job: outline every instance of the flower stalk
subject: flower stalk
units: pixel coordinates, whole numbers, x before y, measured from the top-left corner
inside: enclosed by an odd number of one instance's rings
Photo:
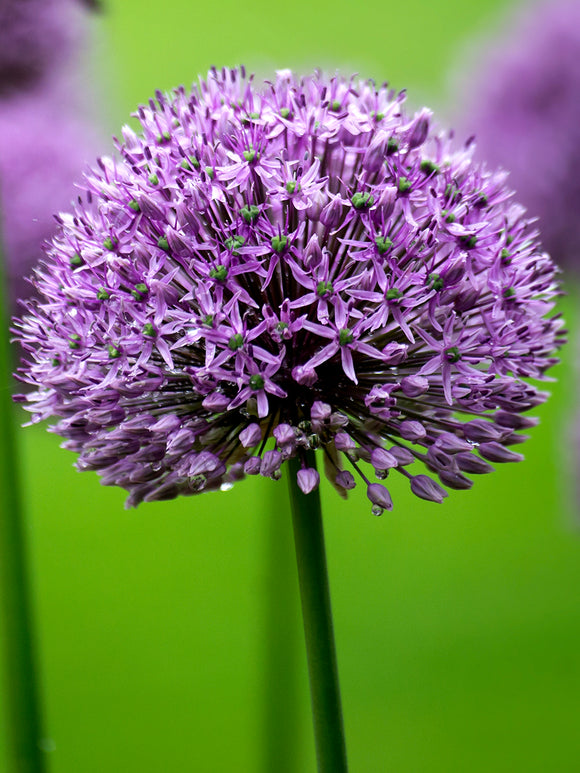
[[[258,769],[264,773],[294,773],[298,769],[303,737],[302,708],[299,692],[299,664],[298,660],[301,633],[298,624],[300,614],[296,595],[295,562],[289,503],[287,507],[281,507],[279,491],[273,485],[268,487],[267,502],[270,514],[267,525],[264,584],[262,592],[264,622],[261,628],[263,635],[263,717],[262,728],[263,736],[261,765]]]
[[[0,247],[0,514],[0,611],[3,632],[5,659],[4,689],[9,738],[9,773],[43,773],[46,769],[41,744],[41,717],[38,695],[26,560],[26,546],[19,480],[18,456],[14,430],[14,412],[11,399],[11,365],[8,341],[8,328],[5,304],[2,252]]]
[[[304,495],[297,482],[297,474],[301,468],[300,460],[293,458],[289,462],[289,482],[294,534],[308,663],[315,741],[319,773],[347,773],[346,750],[332,617],[319,491],[316,489]],[[314,470],[316,465],[313,451],[308,451],[307,467]]]

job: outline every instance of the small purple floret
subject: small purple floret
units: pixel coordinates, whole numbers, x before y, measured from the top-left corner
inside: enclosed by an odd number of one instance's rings
[[[442,503],[444,498],[448,496],[448,492],[427,475],[420,474],[414,477],[411,482],[411,489],[416,496],[437,503]]]
[[[251,448],[257,445],[262,440],[262,432],[259,424],[253,423],[245,427],[239,434],[239,438],[241,445],[245,448]]]
[[[378,483],[373,483],[367,486],[367,496],[373,505],[378,509],[374,510],[374,514],[380,515],[383,510],[392,510],[393,506],[392,500],[388,489],[384,486]]]
[[[299,80],[286,70],[261,88],[241,70],[214,71],[190,93],[181,88],[138,109],[142,133],[125,127],[116,160],[102,158],[84,180],[85,192],[72,213],[59,215],[60,230],[33,281],[42,301],[30,301],[15,330],[27,357],[20,377],[36,389],[21,399],[37,421],[58,416],[55,430],[78,455],[78,469],[98,471],[104,484],[126,487],[130,504],[218,489],[248,474],[279,479],[287,459],[299,458],[298,486],[307,494],[319,485],[318,473],[308,465],[309,453],[317,448],[331,482],[343,494],[362,479],[376,515],[393,507],[387,487],[366,477],[406,476],[416,496],[440,503],[448,492],[421,471],[430,470],[450,489],[470,488],[469,474],[489,473],[491,461],[515,461],[521,457],[507,447],[523,439],[518,431],[534,423],[520,415],[546,399],[529,380],[542,379],[562,341],[562,323],[552,311],[558,291],[555,265],[541,249],[535,232],[505,186],[505,177],[473,162],[471,146],[453,148],[449,134],[437,131],[427,109],[409,117],[403,110],[403,96],[369,82],[312,75]]]
[[[304,494],[308,494],[318,487],[320,479],[319,474],[314,468],[305,468],[297,472],[297,484]]]

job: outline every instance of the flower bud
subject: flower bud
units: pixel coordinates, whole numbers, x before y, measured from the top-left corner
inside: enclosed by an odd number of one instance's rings
[[[313,386],[317,382],[318,378],[316,371],[312,368],[306,368],[302,366],[296,366],[292,371],[292,378],[301,385],[309,387]]]
[[[397,189],[391,186],[387,186],[382,191],[375,203],[375,208],[372,213],[373,222],[378,225],[388,220],[394,211],[395,203],[397,199]]]
[[[480,443],[497,440],[502,437],[502,432],[497,429],[491,422],[478,419],[467,422],[463,426],[463,432],[466,438],[473,442]]]
[[[210,411],[217,413],[226,410],[232,400],[220,392],[214,392],[203,399],[202,403],[203,407]]]
[[[429,383],[428,379],[422,376],[408,376],[401,379],[401,389],[407,397],[415,397],[419,396],[427,391],[429,387]]]
[[[344,452],[352,450],[356,447],[356,443],[352,437],[346,433],[340,432],[335,435],[334,440],[335,446],[338,451]]]
[[[283,460],[282,456],[278,450],[270,450],[264,454],[260,470],[260,474],[265,477],[269,477],[280,468]]]
[[[523,455],[510,450],[499,443],[494,441],[491,442],[481,443],[478,448],[479,453],[486,459],[493,462],[502,463],[522,461],[524,459]]]
[[[160,221],[165,221],[166,216],[164,211],[154,199],[147,194],[144,193],[139,196],[138,201],[141,211],[145,217],[151,220]]]
[[[347,490],[351,490],[356,486],[354,477],[350,471],[343,471],[338,472],[335,479],[336,484]]]
[[[365,151],[363,156],[362,165],[365,170],[373,174],[379,171],[382,167],[387,156],[387,147],[389,138],[389,134],[384,131],[378,131],[372,139]]]
[[[382,448],[375,448],[370,455],[370,462],[375,470],[387,470],[398,465],[397,459],[389,452]]]
[[[392,510],[393,506],[392,500],[389,492],[387,488],[381,484],[377,483],[368,484],[367,491],[367,496],[373,504],[387,510]]]
[[[319,474],[314,468],[310,468],[298,470],[297,477],[297,482],[299,487],[304,494],[308,494],[318,487],[320,479]]]
[[[321,213],[320,218],[321,223],[327,228],[331,230],[336,228],[342,220],[343,205],[339,196],[334,196],[329,203],[325,205]]]
[[[262,432],[260,426],[256,423],[252,423],[240,432],[239,438],[240,442],[244,448],[251,448],[257,445],[262,440]]]
[[[418,147],[423,144],[428,136],[430,121],[432,114],[428,109],[422,109],[416,116],[407,135],[407,143],[411,149]]]
[[[257,475],[260,473],[261,463],[261,459],[257,456],[253,456],[244,463],[244,472],[249,475]]]
[[[315,233],[310,239],[304,251],[303,261],[304,265],[307,269],[312,270],[319,266],[322,260],[322,252],[318,241],[318,237]]]
[[[460,470],[473,474],[485,474],[493,471],[494,469],[490,464],[473,453],[462,452],[455,455],[455,460]]]
[[[413,420],[404,420],[399,427],[399,432],[404,439],[415,442],[423,439],[426,435],[426,429],[421,422]]]
[[[470,489],[473,483],[470,479],[458,472],[443,470],[438,473],[441,481],[450,488],[457,490],[465,490]]]
[[[277,442],[280,446],[292,444],[293,445],[296,441],[296,437],[294,432],[294,428],[288,424],[280,424],[274,429],[273,434]]]
[[[426,500],[441,504],[448,495],[447,491],[440,486],[433,480],[429,476],[420,474],[411,479],[411,491],[417,496]]]

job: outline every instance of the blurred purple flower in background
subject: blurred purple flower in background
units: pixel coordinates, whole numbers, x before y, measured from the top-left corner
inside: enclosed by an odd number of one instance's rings
[[[2,241],[6,256],[6,274],[8,281],[8,300],[15,311],[17,297],[31,294],[32,288],[24,279],[42,253],[42,243],[53,236],[56,230],[54,213],[69,206],[75,195],[74,183],[89,160],[94,157],[97,145],[96,132],[87,113],[87,90],[74,82],[68,71],[72,62],[78,67],[82,44],[86,44],[86,12],[78,0],[0,0],[0,201]]]
[[[509,447],[525,439],[516,432],[535,423],[519,414],[541,403],[546,396],[524,380],[542,378],[561,340],[560,319],[550,316],[557,291],[554,266],[504,184],[505,176],[472,163],[472,147],[453,150],[448,136],[433,130],[428,110],[408,118],[403,109],[404,95],[364,82],[315,75],[298,80],[288,71],[279,72],[274,83],[257,89],[241,70],[212,71],[190,94],[181,88],[138,109],[142,135],[126,128],[117,159],[102,158],[84,181],[85,192],[72,214],[60,215],[61,229],[34,280],[42,301],[30,301],[25,318],[16,324],[21,345],[30,356],[21,376],[38,391],[20,398],[36,420],[61,417],[54,429],[79,456],[78,469],[98,471],[104,483],[129,490],[128,505],[219,488],[252,473],[279,479],[284,461],[297,456],[303,463],[296,480],[304,493],[319,486],[318,472],[307,464],[307,449],[321,448],[327,476],[343,495],[362,478],[376,515],[393,506],[385,484],[368,480],[362,462],[380,482],[393,472],[406,476],[416,496],[440,503],[448,491],[423,471],[434,471],[447,488],[469,489],[472,475],[492,471],[491,463],[522,459]]]
[[[503,32],[494,33],[484,44],[478,47],[466,75],[462,75],[463,100],[458,100],[463,114],[455,116],[465,132],[476,133],[477,154],[492,164],[503,166],[510,171],[509,185],[515,189],[519,200],[528,208],[530,217],[538,217],[543,242],[555,261],[571,272],[580,270],[580,3],[575,0],[526,3],[503,22]]]
[[[62,68],[67,62],[74,49],[74,40],[80,33],[79,25],[80,19],[76,13],[78,4],[77,0],[0,0],[0,95],[36,86],[38,81],[52,74],[55,69]]]
[[[7,256],[6,269],[11,303],[15,309],[16,298],[30,295],[33,289],[25,277],[42,254],[41,244],[54,235],[57,225],[53,213],[69,206],[76,193],[74,184],[97,146],[93,129],[82,116],[70,108],[64,110],[59,102],[59,95],[45,89],[33,99],[28,95],[0,103],[0,187],[2,207],[3,241]]]

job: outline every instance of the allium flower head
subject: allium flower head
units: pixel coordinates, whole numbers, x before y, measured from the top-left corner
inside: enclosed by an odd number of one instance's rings
[[[481,45],[467,76],[462,76],[464,95],[462,116],[456,116],[466,131],[475,132],[480,157],[510,170],[509,183],[532,216],[538,216],[542,239],[556,262],[574,272],[580,271],[580,110],[580,4],[575,0],[544,1],[525,4],[504,21],[503,32]]]
[[[440,503],[448,491],[425,472],[433,471],[447,488],[470,488],[470,475],[491,471],[490,463],[520,460],[511,447],[522,439],[516,432],[534,422],[520,415],[545,399],[525,378],[543,378],[559,342],[559,321],[552,316],[555,268],[504,185],[504,177],[473,163],[470,148],[453,151],[448,136],[433,131],[428,110],[408,118],[403,109],[404,96],[367,82],[315,75],[298,80],[288,71],[279,72],[275,81],[258,89],[242,70],[213,72],[189,94],[182,88],[139,109],[141,135],[126,127],[117,159],[103,158],[85,181],[86,192],[72,214],[60,215],[61,229],[34,281],[44,300],[29,302],[27,315],[17,325],[22,346],[31,354],[21,376],[38,390],[21,399],[37,420],[60,416],[54,429],[78,455],[78,469],[99,471],[103,483],[126,487],[131,505],[219,488],[249,474],[280,478],[283,462],[296,455],[302,463],[297,482],[305,493],[319,486],[318,472],[308,465],[306,450],[319,448],[327,476],[342,494],[362,479],[376,514],[393,506],[384,478],[405,475],[417,496]]]

